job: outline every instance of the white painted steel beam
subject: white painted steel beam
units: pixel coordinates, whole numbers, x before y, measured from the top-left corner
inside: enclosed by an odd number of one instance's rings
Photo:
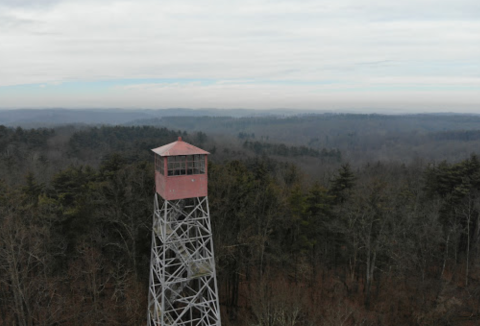
[[[148,326],[221,326],[217,284],[216,279],[215,264],[208,201],[208,197],[191,198],[171,201],[163,200],[163,206],[159,206],[160,195],[156,194],[154,201],[150,279],[148,310]]]

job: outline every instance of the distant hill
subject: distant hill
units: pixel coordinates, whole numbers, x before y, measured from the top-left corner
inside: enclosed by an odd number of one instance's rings
[[[281,109],[273,110],[221,109],[198,109],[200,110],[177,108],[171,109],[154,110],[142,109],[133,110],[119,109],[22,109],[0,110],[0,125],[30,127],[46,127],[64,124],[94,124],[119,125],[123,124],[140,125],[150,125],[152,119],[160,119],[167,116],[191,116],[189,117],[212,116],[246,117],[271,116],[285,116],[299,114],[311,113],[312,111],[303,111]]]

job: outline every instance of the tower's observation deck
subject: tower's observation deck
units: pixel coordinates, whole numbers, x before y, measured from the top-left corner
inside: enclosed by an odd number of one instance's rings
[[[155,154],[155,170],[156,192],[166,200],[173,200],[185,198],[202,197],[207,195],[208,180],[207,175],[208,162],[207,155],[211,153],[185,142],[179,136],[179,140],[152,150]]]

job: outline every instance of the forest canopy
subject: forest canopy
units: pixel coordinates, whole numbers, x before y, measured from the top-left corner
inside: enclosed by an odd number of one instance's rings
[[[471,129],[414,131],[410,134],[390,132],[373,141],[365,130],[351,130],[355,135],[344,134],[302,143],[281,141],[268,126],[277,124],[303,128],[310,123],[299,116],[278,121],[272,118],[245,118],[243,131],[234,130],[223,137],[200,130],[147,126],[63,126],[29,129],[0,126],[0,325],[136,325],[145,323],[154,189],[154,163],[151,149],[181,138],[209,151],[209,196],[223,325],[472,325],[480,321],[480,218],[480,160],[475,152],[451,160],[450,141],[476,145],[478,131]],[[418,148],[435,144],[435,160],[418,153],[407,162],[388,156],[389,151],[377,144],[389,143],[404,151],[415,141]],[[369,161],[360,157],[358,146],[382,159]],[[379,122],[390,118],[366,116],[353,118]],[[198,119],[197,124],[216,119],[234,121],[227,117]],[[438,160],[443,150],[448,155],[446,160]],[[256,124],[265,128],[263,132],[252,129]]]

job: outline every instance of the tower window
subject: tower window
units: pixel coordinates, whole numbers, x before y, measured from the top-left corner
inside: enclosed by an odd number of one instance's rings
[[[158,155],[155,155],[155,167],[156,171],[160,172],[163,176],[164,174],[164,158]]]
[[[205,174],[205,154],[199,155],[174,156],[169,156],[167,160],[168,164],[168,176],[184,175]]]

